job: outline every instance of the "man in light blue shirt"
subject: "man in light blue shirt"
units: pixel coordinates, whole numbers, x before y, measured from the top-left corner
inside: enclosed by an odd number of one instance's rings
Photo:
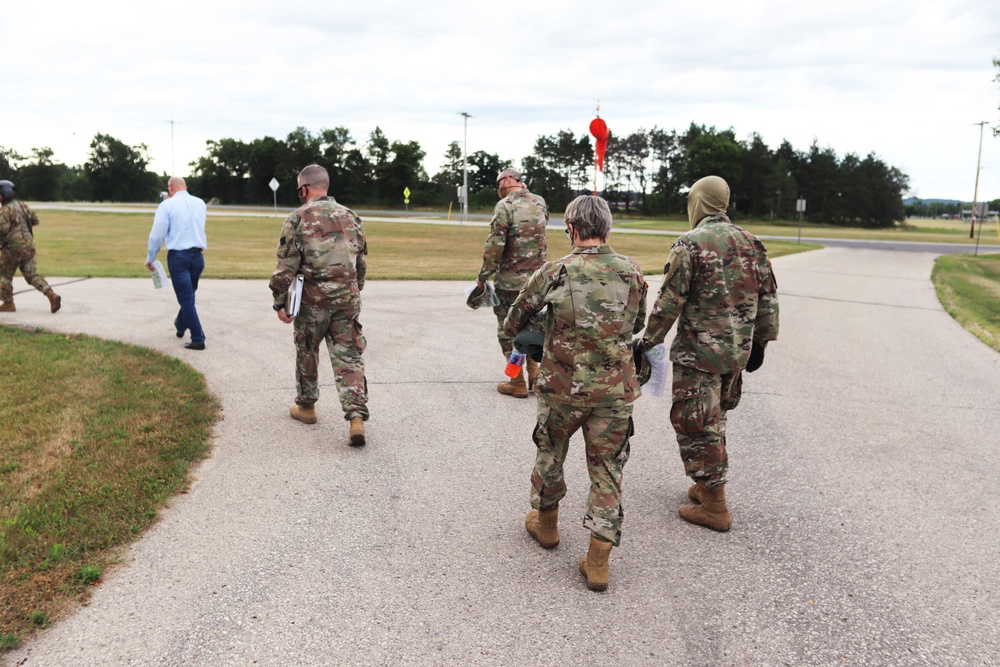
[[[177,337],[182,338],[188,329],[191,333],[191,341],[183,346],[188,349],[205,350],[205,336],[195,306],[195,294],[204,265],[203,251],[207,245],[205,232],[206,206],[203,200],[188,193],[184,178],[174,176],[168,180],[168,197],[157,208],[148,242],[148,252],[145,265],[151,271],[155,270],[152,264],[164,240],[167,248],[167,263],[171,281],[180,309],[174,323]]]

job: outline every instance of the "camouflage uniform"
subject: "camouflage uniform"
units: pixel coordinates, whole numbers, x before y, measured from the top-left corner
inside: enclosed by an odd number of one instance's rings
[[[496,204],[491,224],[490,233],[484,245],[483,264],[478,276],[479,282],[484,282],[496,274],[494,285],[500,304],[493,308],[498,321],[498,340],[505,358],[509,356],[513,348],[513,335],[506,334],[503,329],[504,320],[519,291],[534,271],[541,267],[546,257],[545,227],[549,218],[548,208],[543,198],[533,194],[523,187],[510,193]]]
[[[325,339],[333,368],[341,404],[347,420],[357,416],[368,420],[367,391],[362,355],[367,345],[358,318],[361,307],[360,293],[365,283],[367,246],[362,222],[354,212],[339,204],[329,195],[311,200],[288,216],[283,226],[277,249],[277,266],[269,282],[274,299],[274,311],[283,308],[289,287],[297,274],[305,276],[300,312],[294,322],[294,338],[296,349],[297,404],[303,407],[312,407],[318,399],[318,355],[320,342]]]
[[[778,307],[775,278],[763,244],[750,233],[731,223],[727,216],[718,214],[703,218],[696,227],[679,238],[670,251],[661,288],[650,315],[642,345],[644,350],[662,342],[676,319],[677,331],[669,354],[673,363],[673,399],[671,417],[687,474],[710,489],[725,483],[728,466],[725,437],[726,413],[738,405],[742,386],[741,372],[746,366],[753,340],[763,345],[778,338]]]
[[[503,327],[511,339],[537,313],[542,313],[545,323],[545,345],[535,390],[539,395],[538,416],[533,438],[538,449],[532,479],[531,506],[541,511],[554,509],[566,493],[562,472],[571,436],[578,430],[583,429],[591,485],[584,525],[595,535],[616,545],[620,544],[622,519],[621,488],[622,471],[629,455],[629,438],[633,432],[631,404],[640,394],[631,351],[631,336],[642,329],[645,318],[646,283],[636,260],[617,254],[607,244],[595,247],[577,247],[572,254],[553,262],[548,262],[532,275],[510,310]]]
[[[39,224],[38,216],[26,205],[15,199],[4,204],[0,210],[0,272],[0,301],[9,302],[13,301],[13,288],[12,281],[16,270],[20,269],[25,280],[39,291],[46,293],[51,289],[47,282],[37,273],[33,235],[33,228]]]

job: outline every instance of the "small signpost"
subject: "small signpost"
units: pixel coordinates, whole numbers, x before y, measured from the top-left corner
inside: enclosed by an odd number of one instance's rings
[[[798,233],[798,243],[801,243],[801,232],[802,226],[803,214],[806,210],[806,200],[803,198],[798,198],[796,204],[796,210],[798,213],[799,220]]]
[[[273,192],[274,198],[274,208],[275,214],[277,217],[276,202],[276,192],[279,186],[279,182],[273,176],[269,183],[269,185]]]
[[[404,195],[404,199],[405,209],[408,213],[408,207],[409,199],[411,192],[408,187],[404,187],[403,193]]]

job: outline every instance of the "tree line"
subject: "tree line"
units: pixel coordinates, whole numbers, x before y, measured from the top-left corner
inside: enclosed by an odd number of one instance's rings
[[[685,216],[687,188],[702,175],[718,174],[731,185],[733,218],[795,219],[797,199],[806,199],[806,218],[812,222],[865,227],[889,227],[906,216],[902,198],[908,187],[908,176],[871,153],[863,157],[850,152],[842,157],[815,142],[806,150],[797,150],[786,140],[773,149],[756,133],[739,140],[731,128],[722,130],[693,123],[682,132],[655,127],[609,137],[604,172],[598,180],[600,192],[617,210],[634,215]],[[352,207],[403,207],[403,188],[409,188],[412,207],[441,207],[457,201],[457,190],[462,182],[462,152],[460,142],[449,143],[438,171],[431,177],[422,165],[426,154],[417,141],[390,140],[378,126],[359,142],[344,126],[313,132],[300,126],[282,139],[267,136],[250,141],[228,138],[207,141],[205,153],[190,165],[189,188],[203,198],[225,204],[271,204],[274,196],[268,184],[273,177],[280,183],[276,198],[284,205],[297,205],[294,180],[301,167],[315,162],[329,169],[332,194]],[[0,147],[0,177],[15,179],[23,198],[36,200],[155,201],[168,176],[150,172],[147,146],[130,146],[107,134],[97,133],[91,143],[89,159],[80,167],[57,163],[50,148],[35,148],[28,157]],[[561,129],[556,134],[539,136],[519,167],[531,191],[541,194],[556,212],[578,194],[592,191],[594,184],[594,145],[590,135]],[[492,208],[496,200],[495,175],[513,161],[482,150],[467,155],[470,207]]]

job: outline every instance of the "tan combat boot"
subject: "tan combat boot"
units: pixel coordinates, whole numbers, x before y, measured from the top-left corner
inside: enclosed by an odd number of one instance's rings
[[[537,511],[533,510],[528,513],[525,519],[526,531],[545,549],[552,549],[560,543],[560,537],[557,528],[558,506],[550,510]]]
[[[700,489],[695,492],[701,499],[701,505],[685,505],[680,508],[679,513],[683,520],[721,532],[725,532],[731,529],[731,515],[726,504],[724,484],[711,489],[706,489],[700,481],[697,485]]]
[[[528,357],[526,361],[527,365],[527,387],[529,391],[533,390],[539,371],[539,363]]]
[[[366,444],[364,421],[362,417],[356,416],[351,418],[349,432],[349,442],[352,447],[360,447]]]
[[[696,483],[690,486],[688,490],[688,495],[689,499],[696,503],[701,504],[703,501],[702,487]]]
[[[13,301],[6,301],[0,304],[0,312],[16,312],[16,308]]]
[[[523,370],[507,382],[498,383],[497,390],[499,393],[517,398],[527,398],[528,394],[528,388],[525,382]]]
[[[315,424],[317,420],[315,409],[313,406],[305,407],[293,404],[290,409],[290,414],[292,418],[307,424]]]
[[[54,292],[50,287],[44,293],[48,299],[50,303],[50,310],[53,314],[57,312],[61,307],[61,297]]]
[[[595,591],[603,591],[608,588],[609,572],[608,560],[613,544],[591,535],[588,553],[580,561],[580,571],[587,579],[588,589]]]

